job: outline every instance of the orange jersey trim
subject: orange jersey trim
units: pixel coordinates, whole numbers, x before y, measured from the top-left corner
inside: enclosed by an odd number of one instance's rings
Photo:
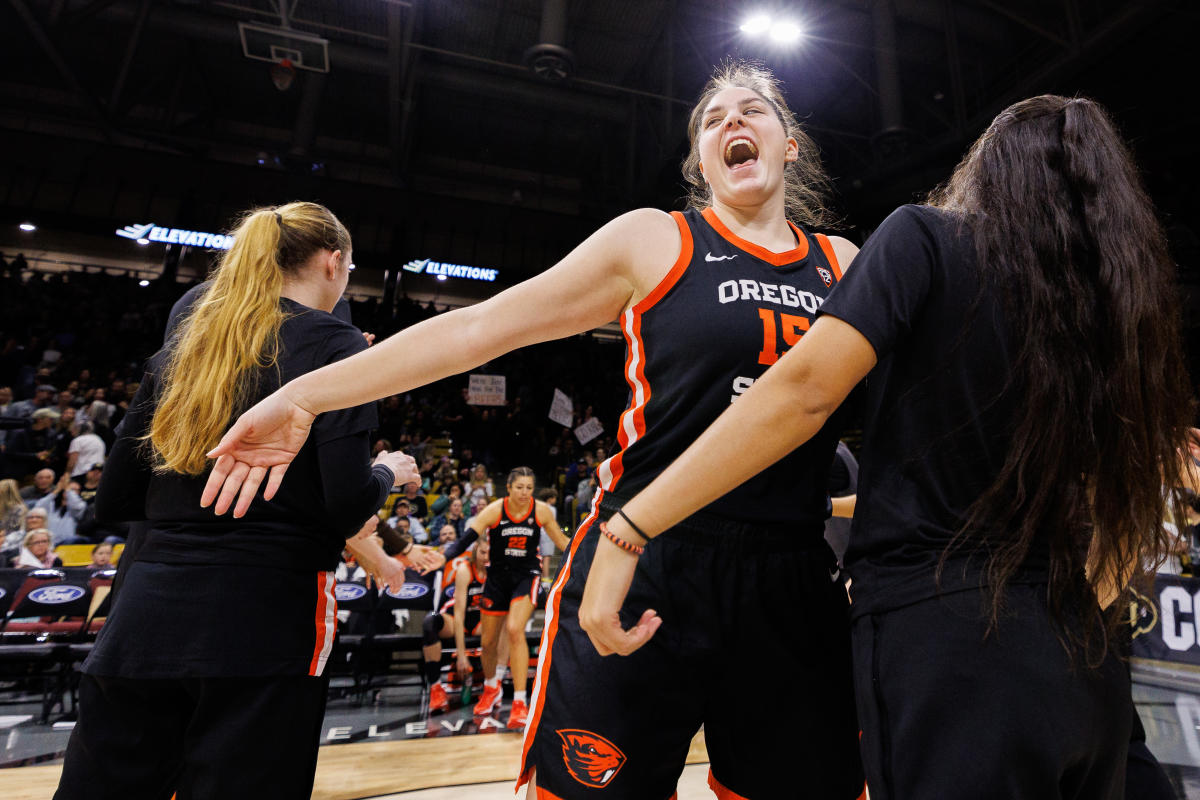
[[[482,615],[489,616],[495,616],[502,617],[507,615],[509,611],[504,611],[482,610],[481,608],[480,612]]]
[[[776,253],[761,246],[737,236],[722,222],[713,209],[710,207],[703,210],[702,216],[717,233],[727,241],[742,250],[753,255],[774,266],[781,266],[793,263],[807,257],[809,250],[809,244],[806,236],[799,228],[788,220],[788,224],[799,241],[795,248],[781,253]]]
[[[528,510],[522,519],[515,518],[509,510],[509,506],[508,504],[509,498],[505,497],[503,500],[503,515],[509,519],[513,524],[521,524],[524,520],[528,518],[531,511],[534,515],[535,521],[536,523],[536,500],[532,501],[532,508]]]
[[[598,487],[592,511],[582,523],[571,542],[571,546],[558,578],[551,587],[546,607],[546,619],[539,649],[539,655],[532,697],[532,709],[526,729],[521,756],[521,771],[517,781],[516,792],[529,781],[531,769],[527,764],[529,754],[543,710],[545,693],[542,685],[547,679],[552,661],[553,642],[558,629],[560,615],[559,608],[562,588],[570,576],[573,559],[588,530],[598,517],[600,503],[605,491],[603,487]],[[539,797],[543,797],[541,787],[538,787]]]
[[[815,236],[830,265],[835,277],[837,281],[841,280],[843,274],[839,264],[832,244],[828,237],[823,234],[817,233]]]
[[[315,641],[313,653],[308,672],[310,676],[321,676],[332,648],[337,622],[337,604],[334,592],[336,582],[333,572],[324,571],[317,574],[317,589],[318,593],[315,617]]]
[[[678,282],[691,262],[694,250],[694,242],[685,217],[679,212],[671,212],[681,238],[680,252],[670,270],[648,295],[622,314],[621,325],[626,342],[627,355],[623,374],[631,392],[631,404],[620,417],[618,428],[619,451],[600,465],[597,470],[600,486],[609,491],[613,491],[623,472],[623,455],[625,450],[645,433],[645,407],[651,395],[650,386],[645,376],[645,344],[640,335],[641,316],[660,301]]]

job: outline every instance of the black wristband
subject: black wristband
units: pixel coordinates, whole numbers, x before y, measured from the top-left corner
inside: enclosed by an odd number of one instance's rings
[[[651,538],[636,525],[629,516],[625,513],[623,509],[618,509],[616,513],[631,527],[634,532],[644,540],[648,544]]]

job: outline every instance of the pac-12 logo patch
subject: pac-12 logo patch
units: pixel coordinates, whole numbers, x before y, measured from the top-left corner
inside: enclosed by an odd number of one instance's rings
[[[577,781],[586,786],[593,788],[606,788],[627,760],[625,755],[613,743],[598,735],[584,730],[572,729],[556,730],[563,742],[563,758],[569,774]]]
[[[830,271],[822,267],[817,267],[816,269],[819,275],[827,287],[831,287],[833,282],[833,277]]]

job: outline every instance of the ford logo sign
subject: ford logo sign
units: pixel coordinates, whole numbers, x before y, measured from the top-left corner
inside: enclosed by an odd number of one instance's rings
[[[443,592],[443,597],[448,599],[453,598],[455,591],[455,586],[450,584]]]
[[[402,599],[413,599],[421,597],[429,593],[429,587],[422,583],[406,583],[397,591],[387,590],[387,594],[393,598]]]
[[[351,583],[339,583],[335,588],[335,599],[342,602],[355,600],[364,596],[368,590],[362,585]]]
[[[28,596],[33,602],[56,605],[69,603],[82,597],[86,594],[86,590],[82,587],[70,585],[55,585],[57,586],[40,587],[30,592]]]

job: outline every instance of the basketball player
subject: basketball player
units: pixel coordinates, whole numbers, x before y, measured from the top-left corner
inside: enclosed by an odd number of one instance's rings
[[[295,459],[295,470],[271,503],[256,502],[240,520],[195,513],[207,465],[205,452],[233,413],[293,376],[367,348],[359,331],[329,314],[346,287],[352,242],[335,215],[315,203],[293,203],[246,214],[208,289],[166,347],[152,358],[104,470],[96,502],[99,521],[146,520],[146,537],[129,568],[120,594],[82,670],[79,719],[71,737],[56,798],[73,798],[263,797],[304,798],[310,796],[328,683],[324,668],[334,635],[333,570],[345,545],[387,586],[403,584],[403,566],[384,554],[366,524],[392,486],[419,479],[412,459],[399,453],[383,454],[370,465],[368,432],[377,425],[373,405],[325,414],[313,425],[313,439]]]
[[[487,581],[482,594],[482,659],[485,678],[484,691],[474,709],[476,715],[489,715],[502,699],[500,682],[505,666],[499,656],[498,645],[502,635],[507,640],[514,692],[508,728],[524,729],[528,715],[527,690],[529,651],[525,638],[525,629],[536,605],[541,576],[539,552],[540,531],[544,528],[558,547],[566,547],[567,540],[554,518],[552,509],[543,502],[533,500],[534,474],[529,467],[517,467],[510,472],[506,482],[507,496],[492,502],[468,523],[466,534],[446,551],[447,558],[453,558],[477,539],[490,541],[490,562]]]
[[[1092,101],[1045,95],[1017,103],[1000,113],[928,205],[900,207],[879,227],[804,339],[664,473],[609,521],[611,536],[640,544],[817,435],[848,392],[870,372],[859,501],[846,556],[852,585],[855,682],[863,730],[863,756],[872,800],[966,797],[976,799],[1125,798],[1132,704],[1116,631],[1128,615],[1113,597],[1171,546],[1162,524],[1165,486],[1182,486],[1178,447],[1188,440],[1192,411],[1179,331],[1174,265],[1135,166],[1104,110]],[[646,633],[622,630],[621,600],[637,565],[633,556],[607,541],[596,557],[579,618],[602,652],[635,652]]]
[[[464,681],[471,681],[472,669],[465,645],[465,635],[480,635],[483,593],[489,566],[489,537],[482,537],[468,553],[449,562],[444,569],[443,588],[444,593],[452,587],[452,595],[437,613],[427,615],[422,625],[423,635],[426,679],[430,689],[429,709],[431,713],[448,709],[449,703],[446,691],[440,680],[441,640],[454,639],[456,646],[456,665],[458,673]],[[502,637],[497,660],[501,664],[507,664],[507,640]]]
[[[586,576],[602,536],[599,525],[658,474],[804,334],[857,251],[851,243],[803,228],[829,222],[821,194],[827,183],[814,145],[795,122],[772,75],[753,65],[730,63],[717,71],[694,108],[688,126],[691,148],[683,169],[694,190],[687,213],[633,210],[604,226],[550,270],[485,302],[428,320],[346,362],[304,377],[244,414],[211,455],[219,457],[202,502],[241,514],[265,479],[269,497],[318,411],[384,396],[467,370],[512,348],[585,331],[618,317],[628,345],[625,372],[631,400],[618,425],[620,450],[599,465],[599,498],[573,537],[547,602],[547,621],[522,760],[520,783],[531,782],[528,797],[611,797],[663,800],[672,796],[694,733],[704,725],[714,788],[726,798],[856,798],[863,788],[851,675],[846,592],[830,578],[837,564],[823,537],[827,474],[837,441],[834,426],[748,484],[724,495],[656,540],[637,563],[621,618],[646,645],[628,659],[602,658],[577,624]],[[712,676],[738,673],[750,642],[790,669],[802,691],[785,706],[750,700]],[[452,337],[464,343],[447,356],[428,344]],[[539,315],[525,314],[530,297],[538,298]],[[664,620],[664,636],[648,639]],[[779,636],[784,628],[804,634]]]

